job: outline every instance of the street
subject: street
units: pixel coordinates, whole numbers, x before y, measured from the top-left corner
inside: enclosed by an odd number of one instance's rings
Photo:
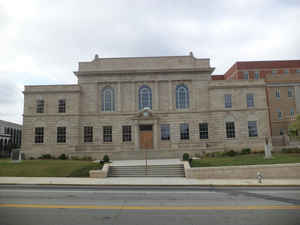
[[[0,185],[0,225],[20,224],[25,225],[35,225],[39,224],[48,225],[82,224],[86,225],[93,224],[114,224],[131,225],[136,224],[140,225],[157,224],[165,225],[186,224],[209,224],[213,225],[224,224],[259,225],[263,224],[282,225],[300,225],[300,187],[186,187],[174,186],[170,187],[150,186],[66,186],[12,185]]]

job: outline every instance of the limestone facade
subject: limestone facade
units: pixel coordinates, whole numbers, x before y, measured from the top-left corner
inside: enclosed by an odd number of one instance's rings
[[[80,62],[78,71],[74,72],[78,79],[78,85],[59,85],[25,86],[24,95],[23,141],[22,147],[27,157],[32,156],[36,157],[45,154],[58,155],[62,153],[73,156],[90,156],[94,158],[102,158],[106,153],[113,159],[130,159],[182,157],[183,152],[187,152],[193,155],[211,151],[228,150],[232,149],[237,150],[248,147],[254,150],[263,150],[265,136],[269,136],[269,122],[265,90],[263,80],[225,80],[216,81],[210,79],[214,68],[210,67],[209,59],[197,59],[191,54],[187,56],[151,57],[127,58],[100,58],[96,55],[94,60],[90,62]],[[229,122],[234,122],[234,134],[232,138],[227,137],[226,127]],[[252,121],[256,126],[255,135],[249,136],[248,121]],[[58,144],[58,133],[60,128],[64,128],[65,139]],[[231,107],[225,107],[225,95],[231,95]],[[247,98],[248,94],[252,95],[253,105],[247,105]],[[64,101],[64,112],[59,112],[60,100]],[[43,108],[42,112],[38,112],[37,107],[42,102]],[[200,123],[202,127],[200,136]]]

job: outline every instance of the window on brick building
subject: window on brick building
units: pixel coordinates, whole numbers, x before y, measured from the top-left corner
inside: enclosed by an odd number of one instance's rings
[[[85,126],[84,129],[84,141],[85,143],[92,142],[93,142],[93,127],[89,126]]]
[[[123,142],[131,142],[132,140],[131,126],[122,126],[122,130]]]
[[[44,128],[42,127],[36,127],[35,130],[35,143],[44,143]]]
[[[199,133],[200,139],[208,139],[208,123],[200,123],[199,126]]]
[[[259,71],[255,71],[254,74],[254,79],[257,80],[259,79],[260,75]]]
[[[60,99],[58,102],[58,112],[61,113],[65,113],[66,111],[66,103],[65,99]]]
[[[231,108],[232,106],[232,95],[228,94],[225,94],[224,97],[225,104],[225,108]]]
[[[247,107],[254,107],[254,94],[250,93],[246,95],[248,96],[246,97],[247,99]]]
[[[112,142],[112,126],[104,126],[103,129],[103,142]]]
[[[39,100],[36,101],[36,112],[39,113],[44,113],[44,100],[39,99]]]
[[[256,137],[258,136],[257,129],[257,122],[255,121],[248,121],[248,133],[249,137]]]
[[[226,122],[226,137],[229,138],[235,138],[235,126],[234,122]]]
[[[170,125],[168,124],[162,124],[160,125],[161,135],[161,140],[170,140]]]
[[[57,143],[65,143],[66,141],[66,127],[57,127]]]
[[[288,88],[288,97],[293,97],[293,91],[294,93],[293,89],[294,88]]]
[[[189,124],[185,123],[184,124],[180,124],[180,139],[183,140],[188,140],[189,138]]]
[[[249,78],[249,72],[248,71],[244,71],[243,74],[243,79],[248,80]]]
[[[278,98],[279,100],[280,96],[280,89],[278,88],[276,88],[275,93],[276,98]]]

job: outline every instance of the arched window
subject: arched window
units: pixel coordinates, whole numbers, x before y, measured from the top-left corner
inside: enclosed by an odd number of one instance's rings
[[[140,87],[139,92],[139,108],[140,110],[145,108],[148,107],[151,109],[152,109],[152,95],[151,88],[149,86],[145,85],[144,85]]]
[[[110,112],[115,110],[114,92],[114,89],[110,87],[105,87],[102,91],[102,111]]]
[[[189,108],[189,92],[188,87],[182,84],[183,85],[177,85],[176,90],[176,108],[178,109],[182,109]]]

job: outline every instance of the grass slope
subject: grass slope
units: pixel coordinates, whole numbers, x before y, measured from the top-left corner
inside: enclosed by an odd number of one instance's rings
[[[4,176],[27,177],[89,177],[88,170],[99,168],[99,164],[88,161],[70,160],[27,160],[17,163],[15,163],[9,160],[0,160],[0,176]]]
[[[239,155],[232,157],[226,156],[228,157],[205,157],[202,159],[196,159],[192,161],[192,167],[203,167],[224,166],[229,166],[248,165],[269,164],[293,163],[300,163],[300,154],[298,153],[291,153],[287,154],[281,153],[274,153],[272,159],[264,159],[264,154],[257,154]]]

